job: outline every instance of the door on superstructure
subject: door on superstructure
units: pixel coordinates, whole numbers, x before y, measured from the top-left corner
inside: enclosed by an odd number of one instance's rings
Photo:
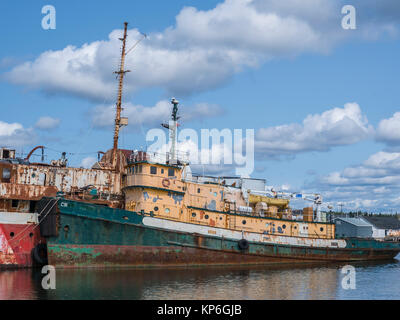
[[[308,236],[308,224],[306,223],[298,223],[299,232],[299,236],[306,237]]]

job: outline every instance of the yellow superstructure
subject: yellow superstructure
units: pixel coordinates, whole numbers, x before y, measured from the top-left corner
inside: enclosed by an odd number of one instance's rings
[[[328,239],[334,239],[334,225],[329,223],[297,221],[291,219],[291,212],[288,199],[273,198],[251,194],[248,190],[226,185],[223,179],[216,182],[201,182],[184,177],[185,165],[173,165],[153,163],[146,161],[133,162],[126,167],[126,176],[124,180],[124,187],[126,210],[146,214],[165,219],[194,224],[239,231],[286,236]]]

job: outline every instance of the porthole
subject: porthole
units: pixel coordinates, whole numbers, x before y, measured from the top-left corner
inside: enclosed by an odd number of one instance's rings
[[[196,213],[193,212],[192,215],[192,217],[196,217]]]
[[[165,213],[169,213],[170,211],[170,209],[169,208],[165,208]]]
[[[33,238],[31,237],[33,237],[33,233],[31,232],[29,235],[29,237]]]
[[[222,220],[222,217],[218,218],[221,220]]]
[[[243,220],[242,223],[243,224],[245,225],[246,224],[246,220]]]
[[[157,207],[158,206],[154,207],[154,211],[158,211],[160,209]]]
[[[324,228],[323,230],[323,226],[322,228],[321,226],[320,231],[323,232]]]
[[[207,215],[205,215],[205,219],[208,219],[210,217]]]
[[[286,227],[285,223],[283,226],[282,224],[282,228],[285,229]]]
[[[123,216],[124,221],[125,220],[129,220],[129,219],[127,216]]]
[[[11,232],[10,235],[10,237],[14,237],[14,232]]]
[[[69,226],[67,225],[65,226],[64,227],[64,231],[67,232],[69,231]]]

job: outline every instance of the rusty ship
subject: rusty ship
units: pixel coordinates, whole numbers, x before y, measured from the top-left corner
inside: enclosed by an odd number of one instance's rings
[[[31,151],[26,158],[16,158],[14,149],[0,148],[0,268],[16,268],[37,266],[45,264],[47,255],[46,236],[52,235],[47,227],[56,223],[55,217],[49,214],[56,208],[57,201],[47,202],[43,205],[41,199],[45,197],[51,197],[62,196],[69,199],[99,204],[117,208],[123,206],[120,176],[119,170],[111,170],[106,164],[111,152],[104,153],[102,159],[91,169],[67,167],[67,160],[64,152],[59,160],[53,160],[49,165],[43,162],[30,162],[30,157],[36,149],[42,149],[42,161],[44,146],[38,146]],[[126,150],[118,150],[117,157],[117,167],[124,167],[127,162],[125,155]]]
[[[393,259],[400,251],[400,243],[393,241],[380,241],[370,238],[348,238],[335,236],[335,224],[324,220],[319,209],[321,198],[317,194],[313,200],[317,210],[307,206],[303,211],[302,220],[294,219],[290,205],[290,198],[266,191],[265,180],[235,177],[209,177],[192,174],[188,162],[178,157],[175,140],[171,141],[171,150],[162,159],[145,151],[132,151],[126,154],[126,165],[117,165],[118,141],[119,128],[127,121],[121,117],[121,99],[124,74],[125,43],[127,34],[127,22],[125,24],[120,68],[117,72],[119,80],[113,147],[102,163],[120,178],[120,186],[113,186],[123,195],[122,207],[98,204],[91,199],[85,201],[64,197],[44,197],[41,201],[44,207],[48,202],[57,201],[57,205],[51,211],[45,211],[45,215],[52,216],[57,223],[43,221],[44,228],[48,231],[46,238],[48,263],[60,267],[155,266],[176,266],[245,264],[304,263]],[[168,129],[171,137],[177,137],[178,101],[172,98],[172,117]]]
[[[335,225],[322,217],[320,210],[321,198],[316,194],[312,200],[316,208],[310,207],[304,208],[302,220],[294,219],[290,205],[291,198],[266,191],[265,180],[239,177],[215,177],[192,174],[189,162],[178,156],[175,140],[178,128],[178,100],[172,99],[172,111],[170,124],[165,126],[173,138],[170,151],[161,157],[146,151],[119,150],[118,143],[120,128],[127,124],[127,118],[121,117],[123,80],[126,72],[124,68],[127,27],[126,22],[122,39],[121,65],[117,73],[119,83],[113,141],[113,146],[91,169],[73,168],[65,166],[65,157],[50,165],[40,164],[15,164],[15,168],[5,172],[10,181],[2,181],[0,188],[2,198],[12,203],[19,199],[26,201],[24,212],[28,214],[22,224],[40,231],[33,242],[24,249],[27,254],[39,245],[46,248],[44,258],[36,260],[58,267],[97,267],[120,266],[150,267],[243,264],[305,263],[391,259],[400,252],[400,243],[393,241],[380,241],[370,238],[349,238],[335,236]],[[0,230],[18,216],[6,209],[4,219],[0,219]],[[7,237],[6,241],[0,236],[0,243],[9,243],[11,231],[7,229],[4,233]],[[12,261],[1,251],[0,261]]]

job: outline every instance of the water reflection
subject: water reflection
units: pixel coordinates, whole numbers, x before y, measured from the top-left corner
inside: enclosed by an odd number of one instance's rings
[[[226,299],[375,299],[400,299],[400,263],[397,259],[391,262],[375,263],[364,263],[352,264],[356,267],[357,277],[357,290],[344,290],[341,285],[343,275],[340,271],[343,265],[307,266],[295,267],[291,266],[267,268],[263,267],[229,268],[225,267],[178,269],[152,269],[148,270],[138,269],[58,269],[56,275],[56,290],[44,290],[41,286],[43,275],[37,270],[0,271],[0,299],[156,299],[211,299],[215,300]]]

